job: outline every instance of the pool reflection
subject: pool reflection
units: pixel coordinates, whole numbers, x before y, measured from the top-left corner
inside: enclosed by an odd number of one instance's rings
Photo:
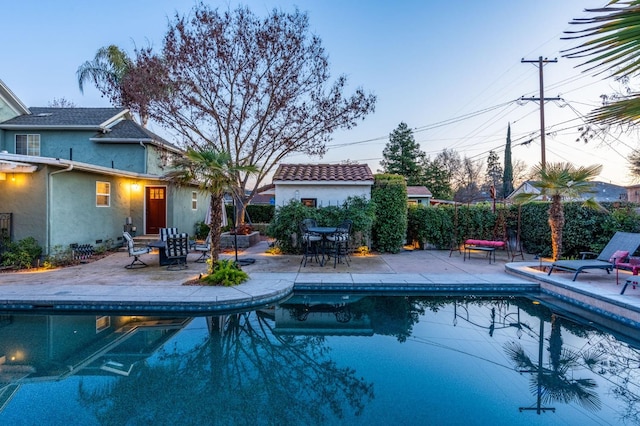
[[[86,424],[135,424],[156,421],[165,424],[332,424],[336,423],[377,424],[391,420],[407,422],[426,416],[435,423],[455,423],[470,420],[515,424],[552,424],[559,421],[589,423],[598,417],[631,424],[639,422],[639,352],[636,340],[618,338],[593,326],[581,324],[528,299],[513,297],[458,297],[330,295],[296,295],[284,303],[249,312],[190,318],[151,316],[72,315],[21,315],[7,312],[0,317],[0,422],[28,418],[27,423],[49,422],[64,412],[72,412]],[[544,416],[545,411],[555,411],[554,417]]]

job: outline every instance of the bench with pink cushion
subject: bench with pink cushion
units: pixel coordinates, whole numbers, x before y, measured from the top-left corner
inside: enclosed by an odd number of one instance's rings
[[[483,251],[487,252],[489,259],[490,264],[492,256],[495,263],[495,249],[506,249],[506,243],[503,241],[486,240],[474,239],[466,239],[464,245],[464,261],[468,257],[470,258],[471,251],[474,250]]]

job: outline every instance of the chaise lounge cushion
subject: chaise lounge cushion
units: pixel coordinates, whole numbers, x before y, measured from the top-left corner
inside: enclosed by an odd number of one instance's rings
[[[624,262],[628,257],[630,252],[622,250],[618,250],[610,257],[609,262],[617,264],[624,263]]]

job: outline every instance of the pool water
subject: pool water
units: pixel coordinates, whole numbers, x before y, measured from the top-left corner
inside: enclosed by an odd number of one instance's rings
[[[281,304],[249,312],[187,318],[128,315],[26,315],[11,313],[0,315],[0,424],[25,425],[207,425],[355,425],[399,424],[410,425],[474,424],[519,425],[577,425],[640,424],[640,346],[635,331],[611,334],[592,321],[588,325],[533,300],[515,297],[458,297],[330,295],[297,295]]]

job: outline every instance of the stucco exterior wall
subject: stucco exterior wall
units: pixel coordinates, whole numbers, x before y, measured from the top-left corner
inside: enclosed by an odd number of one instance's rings
[[[139,144],[126,144],[98,143],[90,141],[91,137],[95,136],[96,131],[80,131],[64,130],[60,131],[44,130],[26,130],[20,131],[6,130],[3,137],[5,149],[10,153],[15,153],[15,134],[40,134],[40,156],[65,159],[112,168],[141,173],[145,173],[145,149]]]
[[[125,218],[130,215],[130,180],[109,176],[70,171],[56,174],[51,176],[50,187],[50,247],[64,249],[68,248],[70,244],[88,244],[95,245],[106,244],[110,241],[112,246],[121,240]],[[106,207],[96,206],[96,185],[98,181],[111,183],[110,205]]]
[[[197,222],[204,221],[208,208],[208,194],[200,192],[196,187],[184,187],[178,188],[171,186],[168,188],[167,223],[169,227],[177,227],[180,232],[185,232],[192,236],[195,234],[195,225]],[[192,192],[196,191],[197,203],[197,210],[192,210]]]
[[[15,241],[30,237],[35,238],[42,247],[46,242],[46,210],[44,200],[46,196],[46,170],[41,169],[35,173],[23,174],[13,174],[7,173],[6,180],[0,181],[0,212],[7,213],[12,213],[13,240]]]
[[[275,202],[277,206],[287,205],[291,200],[299,200],[303,198],[313,198],[317,199],[317,207],[324,207],[334,205],[340,205],[349,197],[358,196],[366,199],[370,199],[371,193],[371,183],[362,183],[356,184],[350,183],[328,182],[304,183],[300,182],[292,183],[281,183],[275,182]]]

